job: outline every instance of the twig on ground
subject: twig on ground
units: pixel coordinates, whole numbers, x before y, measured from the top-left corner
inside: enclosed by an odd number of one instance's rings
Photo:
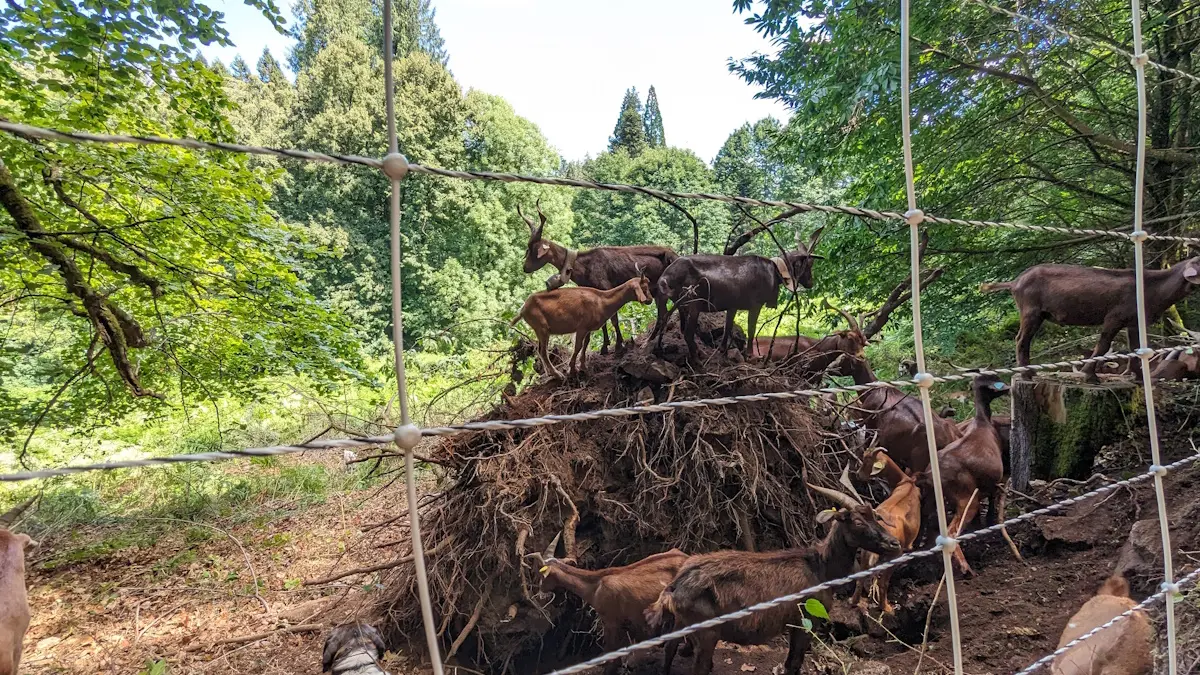
[[[159,517],[155,518],[138,518],[138,520],[172,522],[207,527],[229,538],[241,551],[247,567],[251,574],[254,591],[253,595],[263,606],[265,613],[270,614],[271,609],[267,602],[261,595],[257,573],[251,558],[239,539],[228,532],[214,525],[201,522],[174,518]]]
[[[410,554],[401,558],[375,565],[349,569],[339,573],[318,579],[304,581],[302,585],[309,586],[324,584],[349,576],[360,574],[367,574],[390,569],[414,560],[414,556]],[[440,544],[429,548],[424,552],[427,557],[435,554],[442,545]]]
[[[250,643],[284,634],[319,631],[323,628],[322,624],[301,624],[272,631],[248,635],[220,639],[209,643],[202,643],[190,645],[184,648],[184,652],[194,652],[224,645]]]

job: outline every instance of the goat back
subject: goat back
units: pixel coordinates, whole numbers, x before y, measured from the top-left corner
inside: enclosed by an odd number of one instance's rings
[[[1145,614],[1139,611],[1083,641],[1055,659],[1052,668],[1052,675],[1146,675],[1151,672],[1153,660],[1152,653],[1153,632]],[[1107,594],[1100,594],[1088,600],[1068,622],[1058,644],[1059,648],[1133,607],[1137,604],[1127,597]],[[1107,581],[1101,592],[1110,586]],[[1125,584],[1123,590],[1127,591],[1129,585]],[[1123,589],[1110,588],[1116,592]]]

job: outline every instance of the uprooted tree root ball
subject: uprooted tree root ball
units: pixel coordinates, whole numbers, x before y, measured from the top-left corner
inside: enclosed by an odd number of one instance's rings
[[[589,632],[596,618],[575,599],[538,594],[539,573],[527,554],[544,551],[557,535],[556,554],[589,569],[627,564],[674,546],[691,553],[724,548],[767,550],[807,544],[816,536],[815,513],[830,505],[813,501],[803,482],[834,484],[829,477],[842,469],[832,452],[846,448],[834,432],[830,407],[820,399],[730,405],[506,431],[469,434],[442,439],[429,451],[432,459],[448,468],[449,485],[421,508],[430,590],[443,647],[461,661],[483,670],[525,672],[576,659],[594,645]],[[621,356],[591,357],[587,374],[566,384],[541,380],[489,412],[487,419],[523,418],[643,403],[797,389],[809,384],[784,369],[765,369],[761,364],[728,362],[704,351],[708,366],[670,380],[662,376],[688,370],[651,356],[642,337]],[[420,647],[421,621],[413,570],[406,564],[390,572],[381,608],[393,637]],[[668,329],[666,358],[678,358],[687,353],[673,326]],[[712,345],[719,336],[720,316],[706,320],[701,340]]]

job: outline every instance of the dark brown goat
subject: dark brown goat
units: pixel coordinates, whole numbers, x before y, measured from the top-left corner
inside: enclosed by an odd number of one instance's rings
[[[1200,355],[1195,354],[1193,348],[1171,352],[1156,363],[1151,372],[1154,380],[1181,380],[1200,379]]]
[[[550,361],[547,350],[550,335],[576,334],[575,344],[570,363],[570,374],[576,373],[576,358],[579,357],[580,369],[586,364],[586,350],[593,332],[604,325],[624,305],[635,300],[647,305],[652,301],[647,277],[635,277],[611,290],[601,290],[585,287],[568,287],[535,293],[527,299],[511,325],[522,319],[534,330],[538,340],[538,352],[545,372],[561,379],[562,375]]]
[[[658,281],[657,297],[669,298],[680,312],[680,326],[689,350],[689,362],[695,364],[697,357],[695,335],[700,312],[726,312],[726,323],[721,348],[723,354],[728,347],[737,310],[748,310],[748,346],[752,349],[757,319],[763,306],[777,307],[780,286],[795,290],[797,285],[811,289],[813,260],[824,257],[810,253],[819,243],[822,227],[811,236],[807,246],[797,240],[797,249],[775,258],[752,256],[696,255],[680,257],[668,266]],[[662,340],[669,314],[664,303],[659,303],[654,337],[657,337],[656,351],[662,352]]]
[[[1032,339],[1046,320],[1062,325],[1101,326],[1099,341],[1090,356],[1098,356],[1107,353],[1117,332],[1126,329],[1131,350],[1140,348],[1136,304],[1135,271],[1131,269],[1107,269],[1081,266],[1048,264],[1031,267],[1011,282],[985,284],[980,288],[984,292],[1010,290],[1020,312],[1020,328],[1016,339],[1018,365],[1029,365]],[[1169,270],[1144,270],[1146,321],[1152,324],[1170,307],[1185,297],[1200,281],[1200,256],[1179,262]],[[1090,380],[1095,380],[1095,363],[1088,363],[1083,370]],[[1140,368],[1140,361],[1136,360],[1130,365],[1135,372]]]
[[[876,445],[887,448],[892,459],[915,474],[929,467],[929,456],[922,404],[918,398],[891,387],[872,389],[862,394],[852,407],[853,415],[869,429],[877,432]],[[853,376],[856,384],[862,385],[878,381],[866,360],[852,357],[843,357],[829,369],[834,374]],[[933,416],[935,439],[938,448],[943,448],[962,434],[952,419]]]
[[[1006,476],[1000,441],[1000,436],[993,422],[990,409],[991,402],[1009,391],[1008,385],[991,375],[979,375],[972,384],[975,404],[975,414],[962,436],[939,451],[938,455],[943,493],[947,507],[954,511],[954,516],[948,528],[950,533],[960,533],[964,524],[972,522],[979,511],[982,500],[989,499],[991,513],[1003,518]],[[974,576],[959,546],[953,553],[953,559],[958,571],[966,576]],[[929,473],[925,473],[918,479],[924,489],[929,479]],[[1005,531],[1004,538],[1012,544]],[[932,494],[932,489],[926,489],[927,493]]]
[[[891,458],[883,448],[873,447],[864,451],[858,477],[861,482],[868,482],[873,476],[883,476],[891,490],[890,496],[875,508],[876,517],[885,530],[899,541],[902,551],[912,550],[921,527],[921,491],[914,478],[906,473]],[[887,614],[894,614],[894,608],[888,598],[889,583],[894,567],[878,573],[877,580],[878,598],[883,611]],[[873,582],[868,579],[859,579],[851,602],[865,612],[867,608],[867,598],[875,594],[869,592]],[[863,551],[858,555],[861,569],[868,569],[878,564],[881,558],[878,554]]]
[[[582,287],[610,290],[635,277],[644,275],[649,279],[651,291],[661,313],[665,311],[666,299],[657,292],[657,282],[665,268],[679,257],[670,247],[649,246],[599,247],[577,252],[542,237],[547,218],[541,211],[539,202],[537,208],[540,223],[536,225],[518,209],[519,214],[530,229],[523,269],[526,274],[531,274],[549,263],[560,271],[547,281],[547,290],[553,290],[571,281]],[[623,337],[620,329],[618,315],[614,314],[611,319],[614,330],[617,351],[623,349]],[[601,327],[603,339],[601,353],[606,355],[610,343],[606,324]]]
[[[646,620],[645,613],[675,576],[689,556],[676,548],[666,552],[652,555],[629,565],[587,571],[554,558],[545,558],[539,571],[543,577],[540,589],[547,591],[565,590],[577,596],[596,611],[603,628],[605,651],[611,651],[638,640],[648,639],[654,635]],[[666,672],[668,672],[679,642],[675,641],[666,645]],[[606,675],[615,675],[621,664],[615,660],[607,663],[604,671]]]
[[[821,511],[817,521],[834,523],[826,537],[812,547],[766,552],[722,551],[690,557],[646,615],[652,628],[660,626],[668,613],[674,617],[676,627],[690,625],[804,589],[851,572],[859,548],[882,554],[899,552],[899,543],[879,525],[872,509],[837,491],[810,486],[842,507],[835,511]],[[786,675],[799,675],[812,636],[799,627],[803,619],[798,603],[790,602],[695,634],[694,675],[708,675],[711,671],[713,653],[718,640],[746,644],[763,644],[787,628],[790,632],[790,646],[785,665]],[[827,591],[816,595],[827,607],[831,606],[832,594]]]

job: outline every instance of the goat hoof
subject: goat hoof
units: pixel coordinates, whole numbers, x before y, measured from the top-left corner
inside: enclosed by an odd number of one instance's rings
[[[609,351],[607,346],[602,346],[599,352],[599,354],[603,356],[607,355]]]

